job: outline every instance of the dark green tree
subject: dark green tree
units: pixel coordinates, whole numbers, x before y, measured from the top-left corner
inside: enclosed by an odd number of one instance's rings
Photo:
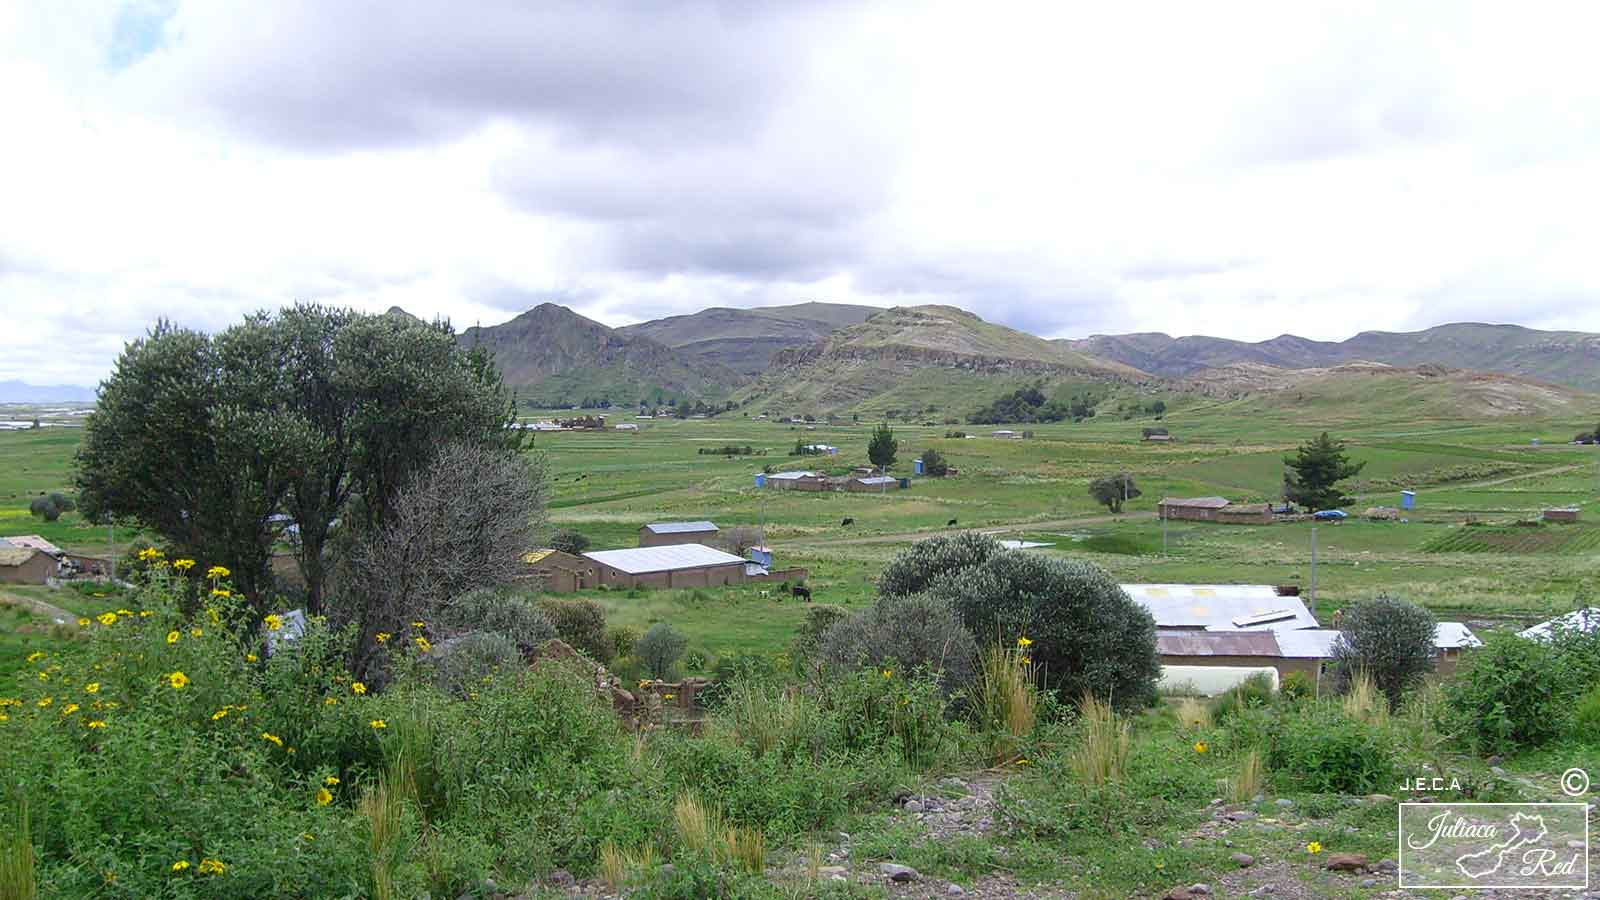
[[[57,521],[62,513],[73,511],[76,507],[75,501],[59,492],[51,492],[34,498],[30,503],[30,513],[49,522]]]
[[[591,545],[590,539],[582,533],[572,529],[559,529],[550,539],[550,548],[578,556],[588,550]]]
[[[937,450],[930,448],[921,453],[924,474],[931,477],[944,477],[948,471],[948,464],[944,457]]]
[[[1113,513],[1122,513],[1124,501],[1141,496],[1141,492],[1136,486],[1130,473],[1121,473],[1096,479],[1089,485],[1089,493],[1098,502],[1106,506]]]
[[[1333,509],[1349,503],[1351,499],[1337,488],[1337,483],[1356,475],[1364,468],[1365,462],[1353,463],[1348,459],[1344,442],[1332,439],[1326,431],[1320,436],[1300,446],[1295,455],[1284,459],[1287,469],[1284,476],[1283,496],[1291,502],[1312,510]]]
[[[881,423],[874,431],[871,437],[868,448],[868,456],[871,463],[882,469],[888,469],[894,463],[898,447],[898,443],[887,423]]]
[[[1395,598],[1381,597],[1358,603],[1345,612],[1333,653],[1340,681],[1346,684],[1357,674],[1364,674],[1371,678],[1375,686],[1384,693],[1392,707],[1398,707],[1406,689],[1417,683],[1435,668],[1435,640],[1436,622],[1431,612],[1415,604]]]

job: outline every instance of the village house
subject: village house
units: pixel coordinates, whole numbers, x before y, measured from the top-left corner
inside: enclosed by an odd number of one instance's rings
[[[1215,496],[1196,498],[1164,498],[1158,505],[1158,513],[1161,518],[1171,520],[1207,521],[1228,524],[1273,524],[1272,510],[1268,504],[1233,504],[1226,498]]]
[[[741,583],[746,580],[748,560],[695,542],[669,545],[589,552],[582,555],[597,564],[598,580],[601,585],[624,588],[643,587],[671,588],[692,587],[710,587]]]
[[[1540,518],[1545,522],[1566,523],[1577,523],[1580,518],[1580,509],[1575,506],[1571,507],[1548,508],[1543,510]]]
[[[765,486],[783,490],[795,490],[819,492],[830,490],[827,477],[819,473],[811,471],[789,471],[765,475],[761,479]]]
[[[551,549],[540,549],[524,555],[521,560],[530,567],[532,575],[539,579],[541,589],[553,593],[565,593],[595,587],[599,584],[597,565],[587,559],[562,551]]]
[[[1588,633],[1600,631],[1600,607],[1589,607],[1547,620],[1519,632],[1519,636],[1531,639],[1548,641],[1556,630],[1577,631]]]
[[[843,489],[848,492],[883,492],[900,489],[900,480],[894,477],[885,475],[872,475],[870,476],[855,476],[846,480],[843,485]]]
[[[44,584],[58,573],[58,564],[54,557],[33,547],[19,546],[0,539],[0,583],[19,584]]]
[[[1147,609],[1155,620],[1158,629],[1212,631],[1266,630],[1277,631],[1320,627],[1318,621],[1299,598],[1283,589],[1268,585],[1123,584],[1122,588],[1129,597]]]
[[[639,531],[638,546],[647,547],[683,544],[709,543],[715,541],[720,535],[720,527],[709,521],[702,521],[652,523],[642,526]]]
[[[1284,635],[1295,635],[1303,632],[1257,631],[1157,631],[1157,650],[1162,666],[1195,666],[1256,669],[1267,667],[1276,670],[1280,682],[1292,672],[1299,672],[1315,683],[1320,676],[1321,660],[1317,657],[1306,658],[1286,655],[1282,648]]]

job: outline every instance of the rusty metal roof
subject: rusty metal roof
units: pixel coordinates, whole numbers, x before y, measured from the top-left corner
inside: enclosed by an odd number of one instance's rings
[[[1157,634],[1157,647],[1159,655],[1193,657],[1224,656],[1281,657],[1278,642],[1272,631],[1243,631],[1231,632],[1209,631],[1164,631]]]

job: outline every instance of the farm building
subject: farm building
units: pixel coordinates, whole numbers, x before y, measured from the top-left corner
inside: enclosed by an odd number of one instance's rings
[[[1435,647],[1439,654],[1436,663],[1436,668],[1441,675],[1453,674],[1459,664],[1461,655],[1464,650],[1480,647],[1484,644],[1464,623],[1454,622],[1439,622],[1436,627],[1435,638]]]
[[[872,476],[856,476],[844,481],[843,490],[850,492],[883,492],[900,489],[900,479],[885,475],[874,475]]]
[[[58,573],[58,565],[54,557],[33,547],[19,546],[0,540],[0,583],[21,584],[44,584]]]
[[[804,445],[803,449],[809,453],[820,455],[837,455],[839,451],[837,447],[825,444],[811,444]]]
[[[620,423],[614,426],[615,430],[622,431],[639,431],[639,426],[634,423]]]
[[[542,590],[554,593],[565,593],[594,587],[599,584],[597,567],[594,563],[582,557],[554,549],[542,549],[523,555],[522,560],[542,582]]]
[[[1021,434],[1013,430],[1003,429],[991,431],[991,436],[995,438],[1010,439],[1021,439]]]
[[[786,490],[795,490],[819,492],[829,490],[829,483],[827,477],[819,473],[808,471],[792,471],[769,474],[765,478],[765,482],[768,487]]]
[[[1572,612],[1538,624],[1519,632],[1520,637],[1539,640],[1548,640],[1557,629],[1590,633],[1600,630],[1600,607],[1590,607]]]
[[[1300,599],[1269,585],[1191,585],[1169,584],[1122,584],[1123,591],[1151,613],[1159,630],[1218,631],[1278,631],[1319,627],[1319,623]]]
[[[639,531],[638,547],[646,547],[702,543],[716,540],[720,534],[720,529],[711,521],[701,521],[654,523],[642,526]]]
[[[1285,658],[1327,661],[1333,659],[1333,652],[1341,632],[1335,629],[1305,629],[1275,633],[1275,637]],[[1438,673],[1447,675],[1454,672],[1464,650],[1482,646],[1482,642],[1465,624],[1457,622],[1441,622],[1436,625],[1434,644],[1437,655],[1435,663]]]
[[[1578,507],[1564,507],[1560,508],[1550,508],[1542,510],[1541,519],[1546,522],[1571,523],[1579,522],[1580,512]]]
[[[665,588],[717,586],[740,583],[746,580],[747,560],[700,544],[686,543],[663,546],[588,552],[582,555],[597,564],[599,584],[616,587],[658,587]]]
[[[1217,522],[1227,524],[1270,524],[1274,521],[1271,508],[1269,504],[1233,504],[1224,497],[1212,496],[1196,498],[1164,498],[1158,505],[1159,517],[1167,519]]]
[[[1270,631],[1241,631],[1157,631],[1157,650],[1162,666],[1197,666],[1235,668],[1255,668],[1270,667],[1276,670],[1280,680],[1293,671],[1299,671],[1316,683],[1321,666],[1319,657],[1302,658],[1288,655],[1280,647],[1281,634]]]
[[[1247,504],[1230,504],[1217,511],[1216,521],[1223,524],[1262,525],[1271,525],[1274,521],[1270,505],[1265,503]]]

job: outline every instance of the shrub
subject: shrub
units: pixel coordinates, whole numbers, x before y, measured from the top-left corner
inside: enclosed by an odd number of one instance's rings
[[[1273,691],[1270,679],[1264,674],[1257,674],[1249,677],[1239,684],[1217,696],[1211,703],[1211,713],[1214,720],[1222,722],[1241,710],[1265,707],[1271,704]]]
[[[930,448],[921,453],[924,474],[931,477],[942,477],[948,474],[948,463],[942,455],[937,450]]]
[[[574,648],[584,652],[601,663],[608,663],[613,658],[614,646],[609,638],[606,630],[604,609],[595,601],[583,599],[565,599],[547,598],[539,601],[539,608],[549,618],[559,638]]]
[[[929,595],[950,602],[970,632],[1006,645],[1028,639],[1032,658],[1042,671],[1044,685],[1068,698],[1092,694],[1123,710],[1153,703],[1160,666],[1156,652],[1154,620],[1147,611],[1129,598],[1109,574],[1093,564],[1013,552],[998,552],[982,563],[936,581]]]
[[[1296,703],[1315,696],[1315,687],[1310,677],[1305,672],[1298,670],[1293,670],[1284,675],[1281,681],[1279,690],[1280,694],[1285,700]]]
[[[908,597],[881,597],[863,615],[838,621],[824,634],[820,652],[825,666],[835,673],[854,671],[864,666],[898,668],[908,671],[920,669],[934,674],[947,694],[964,689],[973,682],[978,646],[949,603],[922,594]]]
[[[1591,689],[1581,697],[1574,709],[1572,736],[1594,740],[1600,737],[1600,685]]]
[[[847,609],[834,605],[817,603],[806,606],[805,618],[800,627],[795,644],[796,657],[809,658],[818,654],[823,637],[830,628],[838,622],[849,619],[851,614]]]
[[[62,513],[76,510],[76,503],[69,497],[57,492],[51,492],[37,497],[30,502],[29,509],[31,514],[50,522],[57,521]]]
[[[1229,800],[1234,803],[1244,803],[1265,791],[1265,770],[1261,753],[1257,748],[1246,752],[1236,773],[1227,780]]]
[[[549,542],[550,548],[574,555],[579,555],[587,551],[591,545],[590,539],[582,533],[572,529],[560,529],[553,534]]]
[[[613,626],[608,631],[609,638],[617,658],[625,657],[633,654],[636,648],[641,635],[638,630],[627,626]]]
[[[637,654],[649,672],[655,677],[661,679],[670,679],[687,647],[687,639],[679,633],[668,623],[660,622],[648,629],[638,643]]]
[[[498,673],[519,666],[522,660],[522,654],[517,644],[504,635],[490,632],[474,632],[437,643],[432,654],[437,670],[437,682],[441,690],[462,697],[476,692],[485,680]]]
[[[1455,676],[1444,685],[1447,701],[1439,712],[1442,728],[1478,752],[1505,752],[1520,748],[1539,746],[1564,732],[1576,689],[1568,669],[1559,663],[1561,654],[1554,645],[1510,635],[1489,635],[1483,646],[1465,657]]]
[[[1436,622],[1432,614],[1420,606],[1396,598],[1381,597],[1356,604],[1346,612],[1340,638],[1334,644],[1333,657],[1338,666],[1341,680],[1346,683],[1358,672],[1366,672],[1393,708],[1398,706],[1405,691],[1434,669]]]
[[[479,589],[468,593],[457,599],[445,610],[444,621],[451,629],[461,632],[493,632],[504,636],[526,656],[544,642],[557,636],[557,632],[549,617],[535,604],[526,598],[493,589]]]
[[[1320,702],[1303,706],[1282,718],[1268,754],[1267,766],[1304,790],[1320,793],[1369,793],[1393,784],[1396,768],[1392,738],[1380,726],[1348,718],[1334,703]]]
[[[992,537],[972,532],[964,532],[954,536],[940,536],[920,541],[897,556],[881,573],[877,587],[882,596],[906,596],[921,592],[941,578],[983,563],[1003,549]]]

